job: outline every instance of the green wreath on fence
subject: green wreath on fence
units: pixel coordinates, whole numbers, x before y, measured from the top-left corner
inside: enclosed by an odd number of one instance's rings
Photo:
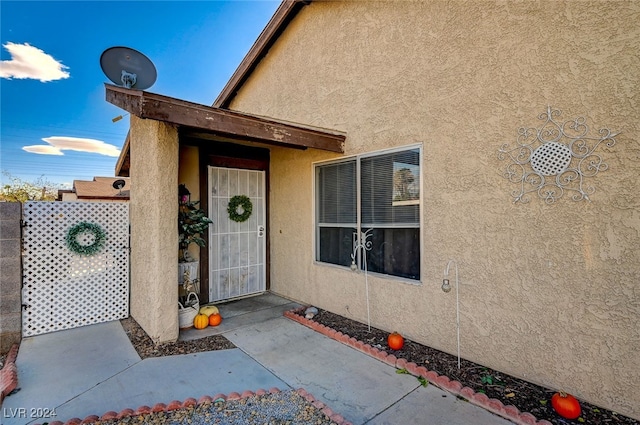
[[[236,195],[230,199],[227,210],[229,215],[230,219],[236,222],[245,222],[249,218],[252,213],[252,205],[251,201],[248,196],[242,195]],[[238,213],[238,207],[242,207],[242,213]]]
[[[69,250],[77,254],[84,256],[90,256],[99,252],[104,246],[106,238],[106,234],[98,224],[85,222],[80,222],[68,230],[66,237],[66,243]],[[94,242],[88,245],[83,245],[78,242],[77,237],[83,233],[91,233],[94,237]]]

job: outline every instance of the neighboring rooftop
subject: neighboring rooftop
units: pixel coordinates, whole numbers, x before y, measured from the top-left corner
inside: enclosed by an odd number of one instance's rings
[[[72,190],[60,190],[58,199],[62,201],[81,201],[85,200],[120,201],[128,201],[130,198],[130,178],[126,177],[94,177],[93,181],[74,180]],[[119,180],[123,181],[124,185],[118,189],[114,183]]]

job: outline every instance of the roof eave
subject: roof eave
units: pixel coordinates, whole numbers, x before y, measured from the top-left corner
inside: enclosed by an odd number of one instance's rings
[[[345,134],[341,132],[273,119],[199,104],[144,91],[105,84],[107,101],[140,118],[150,119],[170,123],[178,126],[198,129],[232,139],[258,142],[302,149],[313,148],[340,153],[344,153]]]
[[[124,177],[129,177],[129,154],[130,136],[130,132],[128,132],[125,141],[124,145],[117,160],[115,170],[115,176]]]
[[[291,21],[302,8],[311,2],[311,0],[283,0],[271,19],[268,23],[238,67],[214,102],[212,106],[219,108],[228,108],[231,102],[240,88],[246,81],[250,75],[255,69],[284,30]]]
[[[345,134],[341,132],[273,119],[194,103],[149,92],[105,84],[107,101],[140,118],[166,122],[183,128],[206,132],[217,137],[301,149],[311,148],[340,153],[344,153]],[[129,145],[130,135],[128,135],[115,167],[116,176],[129,176]]]

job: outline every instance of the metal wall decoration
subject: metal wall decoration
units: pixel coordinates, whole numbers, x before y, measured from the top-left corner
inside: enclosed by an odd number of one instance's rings
[[[608,166],[596,151],[603,142],[609,149],[615,145],[615,138],[619,133],[613,133],[607,128],[601,128],[596,136],[589,136],[589,129],[583,116],[567,121],[560,121],[561,111],[548,106],[547,111],[537,117],[544,122],[539,128],[519,128],[515,146],[505,143],[498,151],[498,159],[503,160],[508,159],[511,163],[503,170],[503,176],[513,183],[518,184],[518,189],[511,192],[515,202],[529,203],[528,193],[536,192],[546,203],[550,204],[561,198],[566,192],[572,193],[571,199],[575,201],[590,200],[588,196],[595,192],[595,187],[588,183],[587,179],[607,170]]]

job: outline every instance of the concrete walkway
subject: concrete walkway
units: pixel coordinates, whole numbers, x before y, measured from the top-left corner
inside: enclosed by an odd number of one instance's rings
[[[303,388],[353,424],[506,425],[511,423],[433,386],[422,387],[414,376],[396,374],[393,367],[283,317],[281,312],[295,308],[297,304],[271,294],[222,305],[220,309],[225,320],[221,326],[201,331],[192,330],[181,334],[181,340],[208,333],[221,333],[236,345],[235,349],[141,360],[131,345],[121,325],[117,321],[27,338],[22,341],[17,360],[20,390],[6,397],[1,410],[0,422],[7,425],[40,423],[78,418],[147,405],[223,393],[251,391],[276,387],[282,390]],[[57,417],[36,417],[54,410]]]

